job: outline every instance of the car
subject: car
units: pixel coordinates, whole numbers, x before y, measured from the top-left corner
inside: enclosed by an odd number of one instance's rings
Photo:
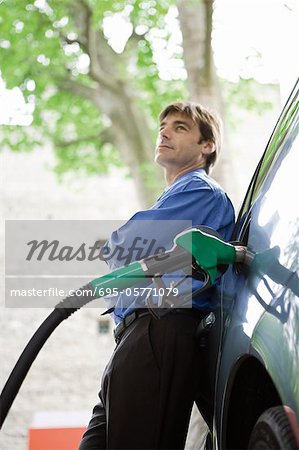
[[[281,114],[255,172],[240,210],[232,238],[233,242],[247,247],[247,264],[236,264],[229,267],[222,277],[218,293],[220,304],[215,324],[208,336],[206,344],[208,376],[207,389],[214,393],[214,412],[206,445],[206,449],[299,449],[299,273],[298,269],[299,253],[299,171],[299,85],[298,80]]]

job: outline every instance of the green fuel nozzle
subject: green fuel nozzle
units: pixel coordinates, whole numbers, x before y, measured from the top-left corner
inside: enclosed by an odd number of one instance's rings
[[[218,237],[205,231],[198,229],[191,229],[190,231],[179,234],[175,239],[176,244],[186,249],[192,255],[200,269],[207,273],[209,277],[212,285],[216,279],[221,273],[218,268],[220,266],[234,264],[237,258],[237,249],[231,244],[224,241]]]
[[[187,267],[191,263],[190,254],[196,263],[198,268],[207,274],[211,285],[223,272],[223,266],[227,266],[230,264],[245,262],[248,255],[246,247],[233,245],[233,244],[223,241],[220,236],[216,236],[214,231],[207,227],[189,229],[177,235],[174,240],[174,246],[168,251],[141,260],[120,268],[108,274],[94,280],[90,283],[99,295],[99,297],[105,296],[106,289],[116,288],[121,289],[135,285],[146,278],[151,278],[160,277],[165,274]]]
[[[252,262],[253,254],[248,251],[247,247],[226,242],[209,227],[201,227],[189,230],[176,236],[175,241],[176,244],[186,249],[192,255],[200,269],[207,273],[209,276],[211,284],[225,271],[229,264],[234,264],[236,263],[248,265]]]

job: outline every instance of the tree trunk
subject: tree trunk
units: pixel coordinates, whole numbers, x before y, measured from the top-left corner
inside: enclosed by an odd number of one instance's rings
[[[183,40],[184,60],[188,78],[187,79],[188,88],[191,100],[199,103],[208,108],[217,112],[222,118],[224,125],[224,134],[223,149],[220,160],[213,170],[213,177],[222,185],[224,189],[229,190],[233,176],[230,161],[230,156],[228,140],[225,134],[225,120],[223,103],[218,79],[214,63],[212,46],[211,42],[212,32],[213,0],[178,0],[177,4],[179,15],[179,19]]]
[[[129,168],[130,174],[135,182],[140,202],[143,207],[148,207],[152,204],[163,185],[163,176],[162,169],[154,164],[154,143],[151,136],[149,127],[146,121],[145,115],[138,109],[133,93],[130,93],[130,85],[121,84],[119,91],[116,95],[109,95],[100,88],[98,90],[97,100],[101,111],[105,113],[110,119],[112,124],[111,128],[113,132],[114,144],[118,149],[127,167]]]

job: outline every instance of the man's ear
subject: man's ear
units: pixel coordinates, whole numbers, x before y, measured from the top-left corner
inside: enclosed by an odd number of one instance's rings
[[[214,152],[215,150],[215,145],[212,141],[208,140],[201,142],[202,148],[202,153],[206,155],[208,155]]]

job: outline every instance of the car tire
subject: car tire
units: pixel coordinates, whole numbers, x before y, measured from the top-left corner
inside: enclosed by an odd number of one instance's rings
[[[249,440],[248,449],[261,450],[272,450],[276,449],[287,450],[298,450],[298,449],[292,429],[287,416],[282,406],[277,407],[274,407],[267,410],[260,416],[254,427]]]

